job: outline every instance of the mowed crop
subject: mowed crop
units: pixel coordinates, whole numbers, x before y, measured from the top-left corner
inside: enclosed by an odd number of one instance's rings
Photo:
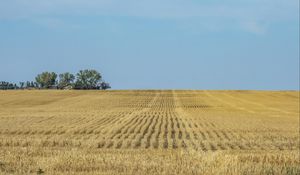
[[[50,91],[28,91],[0,91],[0,174],[300,174],[299,145],[299,91],[174,91],[170,90],[160,91]]]

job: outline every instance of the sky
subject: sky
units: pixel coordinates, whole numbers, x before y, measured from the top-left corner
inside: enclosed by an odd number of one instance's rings
[[[109,82],[113,89],[236,89],[275,90],[299,90],[299,0],[202,0],[87,0],[0,0],[0,81],[20,82],[34,79],[37,74],[46,71],[53,71],[58,73],[69,72],[76,74],[80,69],[95,69],[100,71],[105,81]]]

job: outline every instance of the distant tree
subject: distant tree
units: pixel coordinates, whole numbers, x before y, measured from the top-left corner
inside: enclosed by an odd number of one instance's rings
[[[4,81],[1,81],[0,84],[0,89],[3,90],[7,90],[8,86],[9,83]]]
[[[76,74],[77,78],[77,80],[75,84],[75,89],[96,89],[101,80],[102,77],[100,73],[95,70],[91,70],[85,69],[87,70],[81,70]]]
[[[15,89],[16,88],[14,84],[12,83],[7,82],[3,81],[1,81],[0,84],[0,90],[8,90]]]
[[[100,88],[100,89],[104,90],[109,89],[112,87],[109,85],[110,84],[103,81],[102,83],[101,81]]]
[[[22,89],[24,89],[25,82],[19,82],[21,90]]]
[[[7,89],[11,89],[9,90],[14,89],[15,89],[15,87],[13,83],[8,83],[8,85]]]
[[[30,83],[30,87],[33,88],[35,88],[35,84],[32,80]]]
[[[39,87],[44,88],[50,88],[50,87],[55,85],[56,83],[57,74],[53,72],[49,73],[51,72],[44,72],[40,74],[35,78],[37,83],[38,83]]]
[[[29,80],[28,82],[27,80],[26,84],[26,88],[30,88],[31,85]]]
[[[39,84],[36,82],[34,82],[34,86],[37,88],[39,88]]]
[[[67,72],[59,75],[59,80],[58,87],[61,89],[68,86],[73,86],[74,80],[75,80],[75,76],[72,74]]]
[[[105,90],[111,88],[108,82],[102,81],[102,77],[100,73],[98,71],[91,69],[86,69],[84,70],[80,70],[76,75],[76,80],[74,75],[68,72],[60,74],[59,75],[59,80],[57,80],[57,74],[53,72],[43,72],[35,77],[35,81],[18,82],[20,86],[16,85],[18,84],[2,81],[0,81],[0,89],[5,89],[3,90],[12,89],[37,88],[54,89],[62,89],[66,87],[74,89],[101,89]]]

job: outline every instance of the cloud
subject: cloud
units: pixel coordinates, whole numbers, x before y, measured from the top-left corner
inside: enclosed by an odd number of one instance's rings
[[[153,18],[179,18],[202,17],[248,18],[278,17],[278,14],[286,18],[292,17],[299,8],[293,6],[297,0],[288,0],[292,2],[269,0],[243,0],[244,4],[237,1],[228,0],[229,3],[225,3],[221,1],[218,3],[202,3],[194,1],[172,0],[125,0],[127,1],[119,0],[40,0],[10,0],[8,1],[0,1],[0,18],[15,18],[30,17],[42,15],[100,15],[123,16],[129,16]]]
[[[79,25],[73,23],[67,22],[64,20],[57,18],[39,18],[31,20],[34,23],[49,29],[53,29],[53,30],[65,28],[66,29],[79,29],[83,28]]]
[[[241,24],[241,27],[246,31],[251,32],[249,33],[259,34],[261,35],[266,33],[267,29],[267,25],[265,24],[259,23],[255,21],[247,21],[249,22],[245,22]]]
[[[187,0],[125,0],[52,0],[4,0],[0,2],[0,21],[3,20],[29,19],[30,20],[46,18],[44,23],[50,26],[60,25],[61,21],[51,21],[53,19],[62,16],[91,16],[95,17],[100,16],[129,17],[163,20],[189,20],[200,21],[204,19],[214,21],[224,20],[225,21],[233,21],[239,23],[244,31],[260,34],[266,33],[267,28],[263,23],[270,23],[279,21],[298,20],[298,0],[291,0],[287,1],[279,0],[246,0],[240,1],[236,0],[204,2]],[[211,22],[205,26],[216,26],[218,25]],[[49,21],[48,18],[52,19]]]
[[[44,26],[48,28],[54,28],[52,29],[58,28],[65,25],[65,22],[59,19],[51,18],[45,18],[41,19],[35,19],[33,22],[40,24],[42,26]]]

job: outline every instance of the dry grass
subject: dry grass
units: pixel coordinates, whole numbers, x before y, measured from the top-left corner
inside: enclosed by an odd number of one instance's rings
[[[278,92],[264,91],[99,91],[0,91],[0,174],[168,174],[292,174],[300,174],[299,139],[299,91],[282,91]]]

